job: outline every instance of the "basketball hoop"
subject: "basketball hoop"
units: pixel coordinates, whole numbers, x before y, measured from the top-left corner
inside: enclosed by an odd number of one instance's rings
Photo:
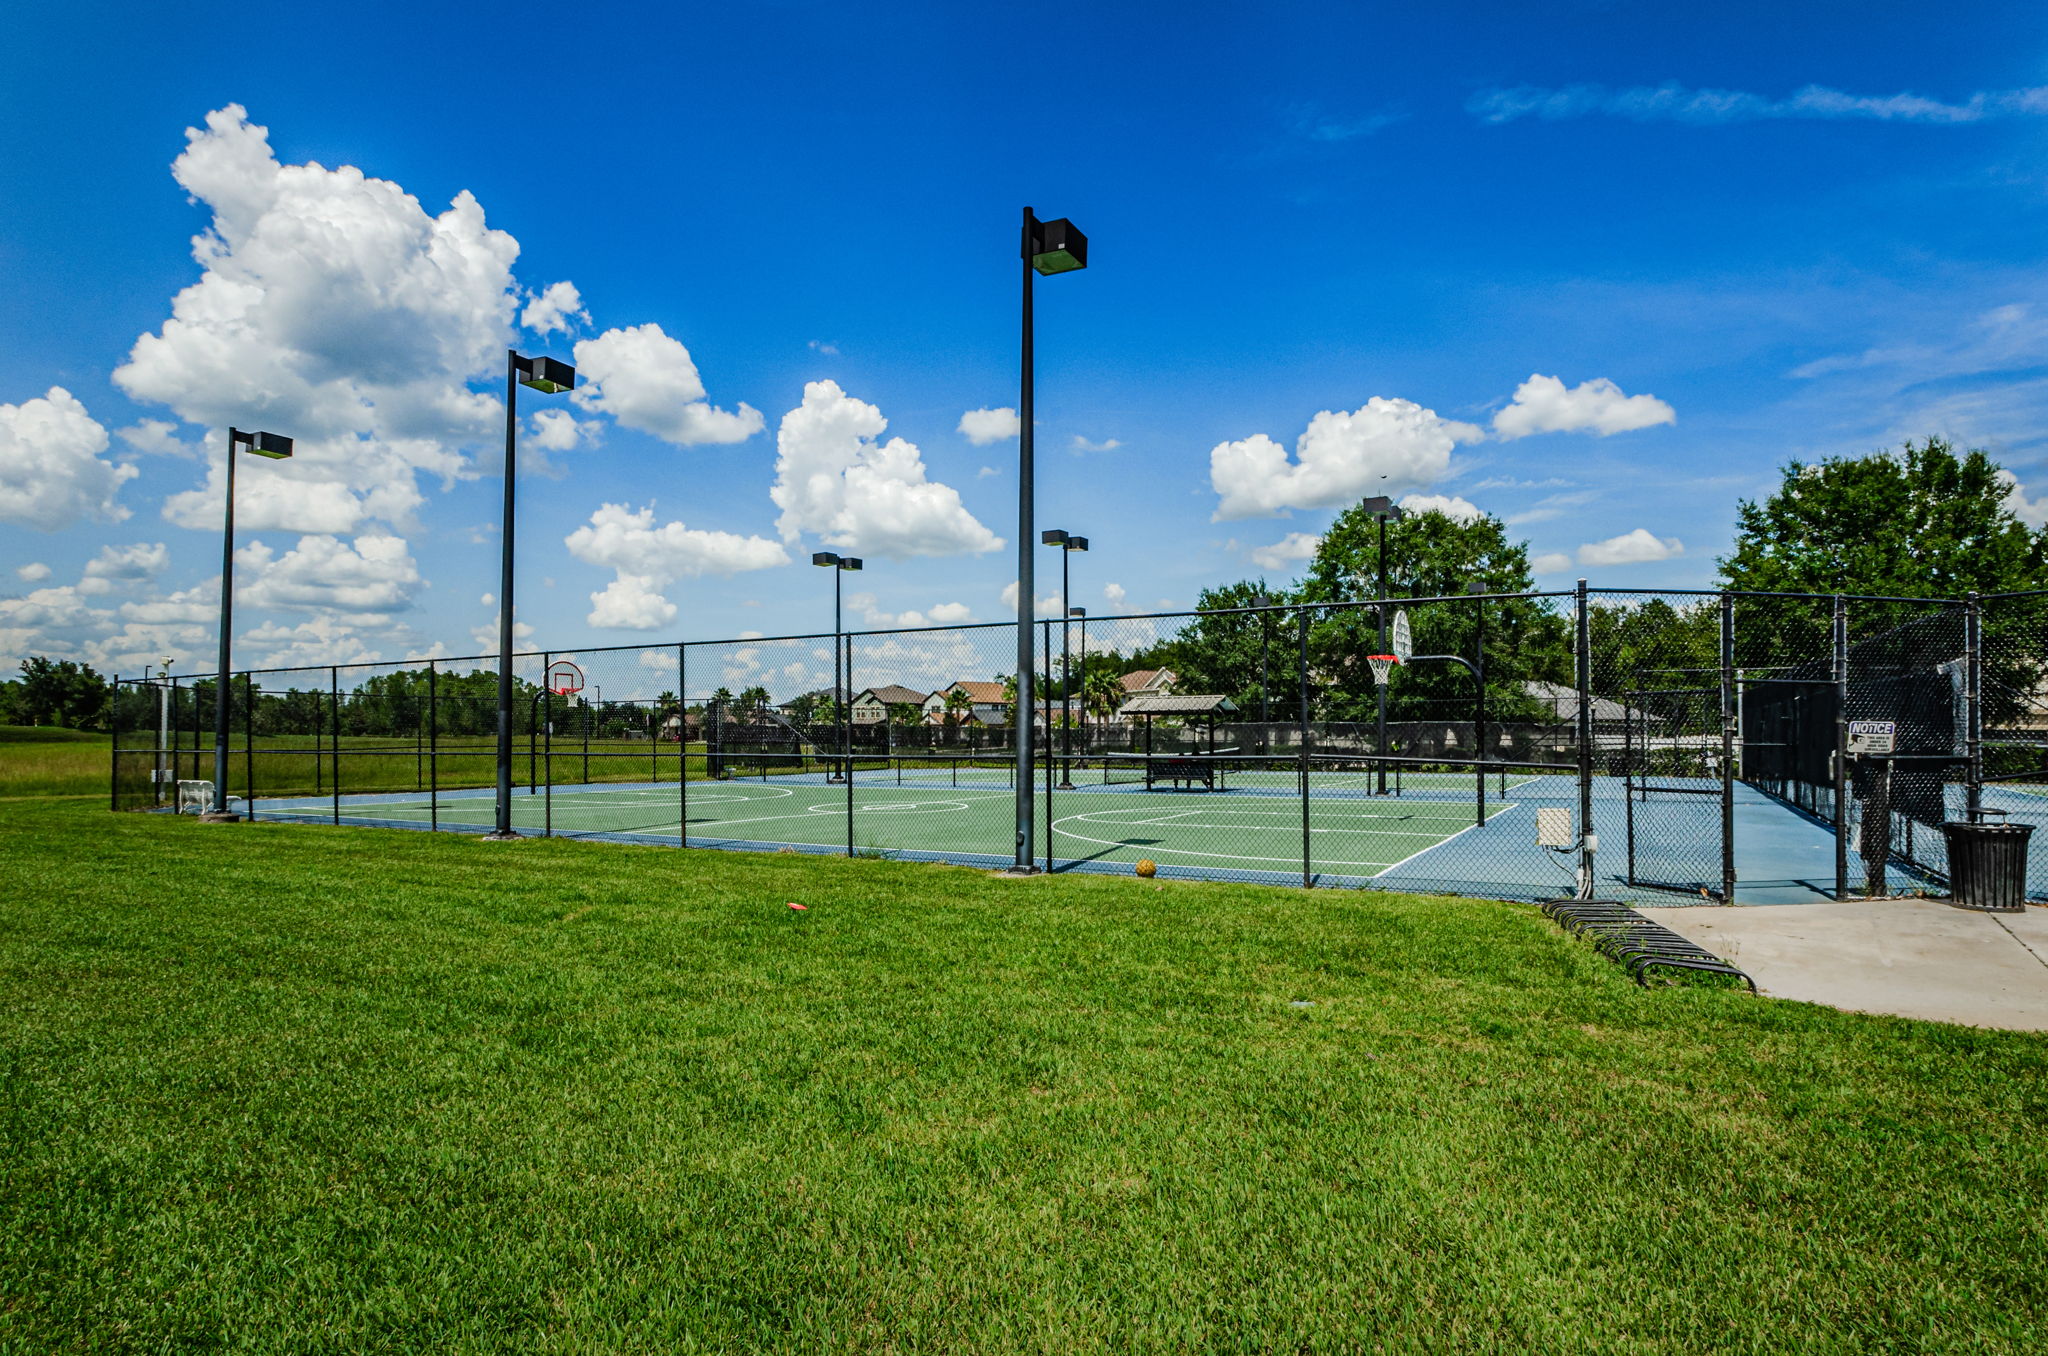
[[[1375,682],[1383,685],[1388,682],[1393,669],[1402,662],[1398,656],[1389,654],[1367,656],[1367,661],[1373,673]]]
[[[580,692],[584,685],[583,673],[577,665],[568,661],[557,661],[549,666],[546,677],[546,685],[549,691],[558,696],[569,696]]]

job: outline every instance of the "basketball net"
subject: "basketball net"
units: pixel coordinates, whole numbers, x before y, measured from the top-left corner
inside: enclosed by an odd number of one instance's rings
[[[1367,661],[1371,668],[1376,683],[1384,685],[1388,682],[1392,671],[1401,661],[1396,655],[1368,655]]]

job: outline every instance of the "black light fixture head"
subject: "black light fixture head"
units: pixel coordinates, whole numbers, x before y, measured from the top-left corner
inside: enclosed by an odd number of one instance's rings
[[[293,456],[293,439],[267,432],[246,432],[230,428],[230,452],[240,450],[271,459],[287,459]]]
[[[1069,219],[1062,218],[1037,224],[1035,235],[1030,247],[1032,268],[1043,276],[1084,269],[1087,265],[1087,238]]]
[[[860,571],[863,566],[863,561],[859,558],[844,557],[839,559],[838,566],[841,570],[850,571]]]
[[[1468,583],[1466,590],[1468,595],[1480,595],[1487,594],[1489,590],[1486,583],[1475,581]]]
[[[814,552],[812,559],[812,565],[822,567],[837,567],[842,559],[835,553],[827,551]]]
[[[1089,538],[1076,536],[1069,536],[1066,541],[1065,550],[1085,552],[1089,549]]]
[[[1069,539],[1067,534],[1064,530],[1052,529],[1041,532],[1041,544],[1048,545],[1063,545]]]
[[[1405,516],[1404,512],[1389,496],[1375,496],[1364,499],[1359,506],[1368,515],[1376,518],[1399,519]]]
[[[551,394],[573,389],[575,385],[575,370],[572,365],[544,356],[517,359],[517,364],[522,374],[520,378],[521,384],[538,391]]]
[[[1068,608],[1068,615],[1074,617],[1087,618],[1087,608],[1078,606]]]

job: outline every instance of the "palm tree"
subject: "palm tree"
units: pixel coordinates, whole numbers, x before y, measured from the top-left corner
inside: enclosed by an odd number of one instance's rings
[[[957,687],[947,690],[944,696],[944,718],[948,728],[957,729],[971,713],[974,704],[970,694]]]
[[[1118,709],[1126,695],[1121,677],[1104,667],[1087,672],[1083,684],[1083,695],[1091,713],[1101,718],[1108,718]]]

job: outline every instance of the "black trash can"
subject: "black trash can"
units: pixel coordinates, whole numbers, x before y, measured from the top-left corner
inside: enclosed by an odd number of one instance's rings
[[[2026,906],[2028,842],[2034,826],[2027,824],[1951,822],[1943,823],[1953,900],[1957,906],[1991,912],[2022,912]]]

